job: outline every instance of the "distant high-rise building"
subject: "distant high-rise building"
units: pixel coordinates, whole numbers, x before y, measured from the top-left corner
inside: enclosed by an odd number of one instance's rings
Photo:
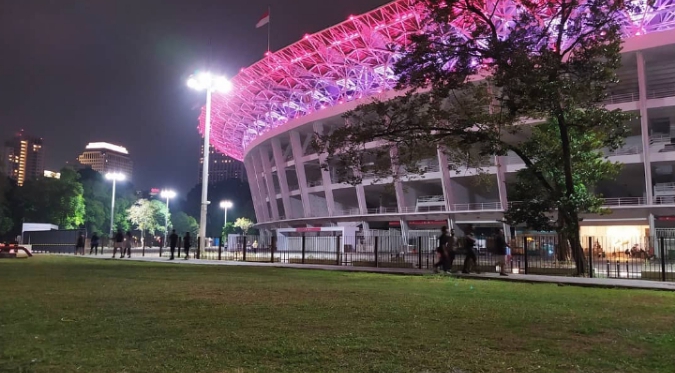
[[[241,181],[246,181],[246,174],[243,162],[234,159],[219,152],[212,146],[210,147],[209,164],[209,184],[217,183],[223,181],[233,179],[237,179]],[[203,161],[203,144],[201,148],[201,153],[199,173],[199,182],[201,182],[203,173],[202,167]]]
[[[10,140],[5,143],[3,158],[3,171],[11,178],[15,180],[20,187],[28,180],[36,179],[43,176],[44,172],[44,155],[43,142],[42,138],[37,138],[28,136],[21,131]]]
[[[101,173],[114,172],[119,172],[125,174],[127,178],[132,178],[133,168],[133,163],[126,148],[121,146],[103,142],[94,142],[87,145],[84,152],[77,158],[81,164]]]

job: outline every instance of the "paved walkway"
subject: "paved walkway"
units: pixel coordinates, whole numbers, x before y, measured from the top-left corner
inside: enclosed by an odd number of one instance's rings
[[[500,276],[495,273],[486,273],[484,274],[453,274],[452,276],[463,278],[531,283],[552,283],[563,285],[604,288],[616,288],[671,291],[675,291],[675,282],[664,282],[641,280],[573,277],[512,274],[506,277]],[[162,263],[169,265],[203,265],[236,266],[265,267],[321,270],[351,272],[357,272],[399,275],[428,275],[432,272],[428,270],[402,268],[383,268],[323,265],[271,263],[209,260],[189,260],[177,259],[170,262],[167,258],[149,257],[133,257],[129,259],[122,260],[127,261]],[[107,256],[79,256],[79,258],[86,258],[104,260],[114,260]],[[121,259],[113,259],[118,261]]]

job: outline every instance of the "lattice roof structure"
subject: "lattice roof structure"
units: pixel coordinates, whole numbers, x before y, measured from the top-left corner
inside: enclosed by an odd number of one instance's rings
[[[397,82],[392,68],[396,59],[391,47],[405,45],[409,34],[420,31],[423,9],[417,8],[415,0],[397,0],[370,12],[357,16],[351,16],[344,22],[314,34],[305,35],[303,39],[276,52],[267,54],[264,59],[242,70],[232,80],[234,90],[226,95],[214,93],[212,105],[212,125],[211,142],[217,150],[238,160],[243,160],[245,148],[258,136],[289,121],[335,105],[373,95],[392,89]],[[627,37],[666,30],[675,29],[675,0],[656,0],[655,4],[645,12],[638,14],[625,14],[624,31]],[[504,20],[500,24],[505,28],[518,10],[518,0],[482,0],[489,9],[496,9],[495,16]],[[450,24],[449,31],[465,35],[472,25],[463,17]],[[205,112],[202,107],[199,129],[203,134]],[[641,4],[647,0],[637,0]]]

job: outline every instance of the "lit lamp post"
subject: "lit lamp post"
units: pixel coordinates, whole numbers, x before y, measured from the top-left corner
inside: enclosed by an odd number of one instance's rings
[[[199,229],[199,247],[203,250],[205,246],[207,215],[207,209],[209,202],[207,196],[209,168],[210,138],[211,116],[211,100],[213,92],[227,93],[232,89],[232,85],[230,81],[223,76],[215,76],[207,72],[203,72],[196,75],[190,76],[187,82],[188,87],[199,91],[206,90],[206,101],[204,129],[203,159],[201,205]]]
[[[175,197],[176,196],[176,192],[172,190],[162,190],[160,194],[161,198],[167,199],[166,200],[167,213],[165,216],[165,232],[164,239],[161,246],[164,247],[166,246],[166,242],[168,233],[169,215],[169,200]],[[160,251],[160,257],[161,255],[161,249]]]
[[[110,172],[105,174],[105,178],[112,181],[112,190],[111,207],[110,230],[110,239],[113,240],[114,228],[114,223],[115,205],[116,183],[118,181],[125,181],[125,175],[121,173],[115,172]]]
[[[233,207],[233,203],[230,201],[225,200],[227,201],[221,201],[220,203],[220,207],[225,210],[224,211],[224,219],[223,232],[226,232],[227,216],[227,211],[228,209]],[[228,234],[224,233],[223,239],[224,243],[227,239],[227,235]]]

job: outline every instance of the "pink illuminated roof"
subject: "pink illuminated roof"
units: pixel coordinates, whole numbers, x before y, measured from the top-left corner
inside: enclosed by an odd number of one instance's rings
[[[332,106],[392,89],[397,81],[392,68],[397,57],[391,52],[390,45],[404,45],[409,34],[420,30],[420,9],[414,6],[416,0],[398,0],[363,15],[351,16],[344,22],[312,35],[306,35],[299,41],[285,48],[270,54],[258,62],[242,70],[233,79],[234,89],[226,95],[215,93],[213,97],[211,142],[219,151],[236,159],[243,160],[244,150],[255,138],[276,127],[281,126],[289,121]],[[624,30],[627,36],[637,35],[666,30],[675,28],[675,0],[656,0],[655,6],[642,14],[626,14]],[[517,10],[518,0],[483,0],[491,9],[496,6],[495,15],[504,19],[504,28]],[[453,32],[464,34],[470,27],[464,18],[451,25]],[[203,133],[204,111],[202,107],[199,130]],[[635,0],[642,3],[646,0]]]

